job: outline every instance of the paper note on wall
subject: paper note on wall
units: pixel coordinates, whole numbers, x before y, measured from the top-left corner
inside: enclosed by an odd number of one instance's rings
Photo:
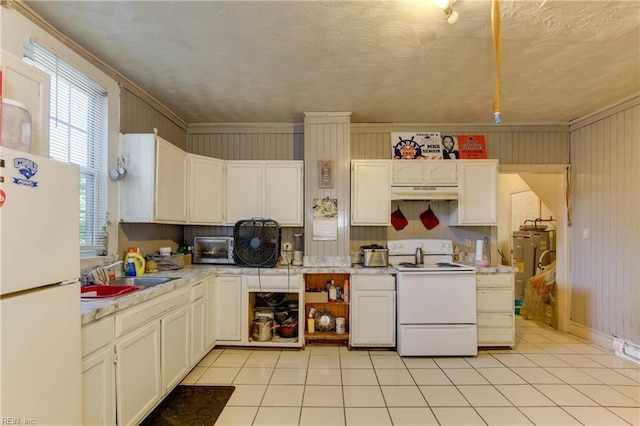
[[[337,214],[337,200],[326,197],[313,200],[313,240],[337,240],[338,221]]]

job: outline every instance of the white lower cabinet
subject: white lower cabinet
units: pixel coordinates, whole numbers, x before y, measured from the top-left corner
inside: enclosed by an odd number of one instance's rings
[[[81,334],[81,345],[82,365],[81,369],[82,391],[82,425],[111,425],[116,423],[116,387],[114,361],[114,349],[113,345],[114,335],[114,318],[112,316],[88,324],[82,327]]]
[[[215,307],[214,311],[215,317],[215,331],[216,341],[241,341],[242,283],[242,276],[220,276],[216,278],[215,289]]]
[[[189,371],[191,367],[190,332],[191,332],[190,315],[191,307],[187,305],[161,319],[161,359],[162,381],[163,392],[168,393],[174,388]]]
[[[206,305],[206,287],[204,282],[196,284],[192,287],[191,302],[190,311],[191,309],[191,347],[190,351],[191,355],[190,366],[194,366],[203,358],[207,351],[206,338],[206,315],[205,311]]]
[[[147,415],[160,399],[162,394],[160,363],[160,324],[157,320],[126,335],[117,341],[115,346],[117,357],[116,369],[117,397],[117,424],[122,425],[138,424]]]
[[[211,277],[205,280],[203,284],[205,285],[205,335],[206,351],[207,351],[214,347],[216,342],[216,278]]]
[[[483,347],[496,347],[507,346],[511,347],[515,345],[514,285],[514,273],[497,273],[495,274],[476,274],[477,318],[478,346]]]
[[[117,421],[118,425],[138,424],[183,377],[187,374],[191,367],[190,288],[182,288],[171,293],[133,307],[115,316],[115,342]]]
[[[395,346],[396,320],[396,301],[395,276],[371,275],[351,275],[351,319],[350,342],[351,346],[390,347]]]
[[[84,358],[82,362],[82,425],[114,425],[116,420],[115,399],[115,386],[114,353],[113,346],[109,345],[108,347]]]

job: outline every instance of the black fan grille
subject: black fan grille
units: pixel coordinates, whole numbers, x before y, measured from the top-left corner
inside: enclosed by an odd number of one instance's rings
[[[278,223],[272,220],[258,219],[238,221],[234,227],[234,262],[239,265],[262,267],[272,267],[276,266],[280,251],[281,235],[281,231]]]

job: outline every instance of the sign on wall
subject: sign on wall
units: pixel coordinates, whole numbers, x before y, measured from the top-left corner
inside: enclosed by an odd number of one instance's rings
[[[424,132],[420,133],[410,132],[402,132],[398,133],[391,133],[392,159],[414,159],[431,160],[442,159],[442,151],[439,132]]]

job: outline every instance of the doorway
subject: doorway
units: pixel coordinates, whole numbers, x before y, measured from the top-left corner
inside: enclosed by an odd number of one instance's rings
[[[517,202],[519,198],[528,199],[535,205],[535,198],[539,199],[540,212],[538,217],[546,219],[552,216],[555,222],[546,224],[557,230],[556,239],[557,258],[556,262],[556,279],[558,298],[558,329],[564,331],[568,330],[569,318],[570,286],[569,281],[569,247],[567,193],[566,177],[568,172],[568,165],[523,165],[500,165],[499,186],[499,220],[495,237],[498,258],[503,254],[511,264],[511,237],[513,229],[518,229],[520,225],[520,219],[511,217],[521,213],[512,214],[513,194],[524,194],[515,197]],[[525,208],[517,208],[516,210],[528,210]]]

